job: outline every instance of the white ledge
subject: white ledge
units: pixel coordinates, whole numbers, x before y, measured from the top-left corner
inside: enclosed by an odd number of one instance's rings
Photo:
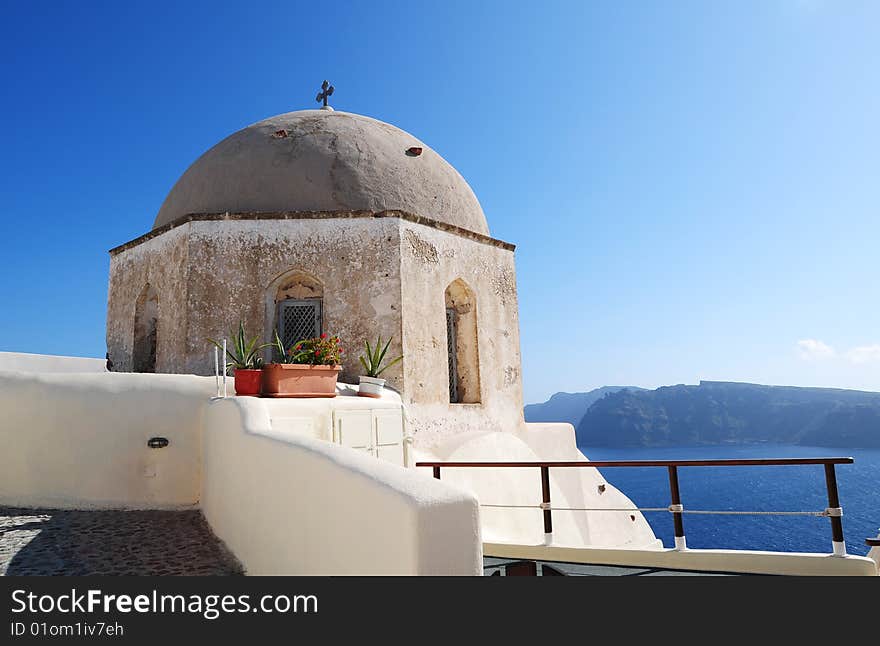
[[[829,554],[731,550],[690,549],[683,551],[671,549],[652,550],[567,547],[502,543],[484,543],[484,554],[488,556],[584,564],[646,567],[724,573],[823,576],[878,576],[878,567],[872,558],[857,556],[840,557]]]

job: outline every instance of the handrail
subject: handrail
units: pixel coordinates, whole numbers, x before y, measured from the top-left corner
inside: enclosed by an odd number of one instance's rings
[[[549,468],[664,467],[668,470],[671,503],[667,509],[673,514],[675,545],[676,550],[687,550],[682,514],[688,513],[682,504],[678,476],[678,467],[772,466],[819,465],[824,466],[828,505],[822,514],[830,519],[832,534],[832,554],[836,556],[846,556],[841,517],[843,513],[840,503],[834,465],[855,463],[853,457],[822,457],[818,458],[720,459],[682,460],[577,461],[508,461],[487,462],[421,461],[416,463],[416,467],[432,467],[434,478],[441,479],[441,468],[539,468],[541,476],[542,501],[538,508],[542,510],[545,538],[548,543],[552,538],[552,512],[549,473]]]
[[[771,466],[837,464],[853,464],[854,458],[850,457],[828,457],[826,458],[783,458],[761,459],[718,459],[696,460],[655,460],[607,461],[529,461],[465,462],[419,461],[415,466],[426,467],[515,467],[640,467],[703,466]]]

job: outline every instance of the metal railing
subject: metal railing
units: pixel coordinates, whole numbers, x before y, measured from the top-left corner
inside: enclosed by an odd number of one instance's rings
[[[683,518],[684,514],[753,515],[799,515],[827,517],[830,521],[832,537],[832,555],[846,556],[842,522],[842,513],[834,465],[854,463],[853,457],[828,457],[823,458],[735,459],[631,461],[463,462],[420,461],[416,463],[416,467],[432,467],[434,478],[441,479],[441,468],[540,468],[542,502],[537,505],[480,505],[485,507],[532,508],[542,509],[545,538],[548,542],[552,538],[553,526],[552,513],[554,509],[558,511],[667,511],[672,513],[674,527],[675,547],[678,551],[687,549]],[[678,467],[787,466],[795,465],[823,465],[829,507],[821,511],[718,511],[685,509],[682,503],[678,475]],[[550,468],[583,468],[587,467],[600,468],[635,467],[665,467],[668,471],[670,494],[670,505],[665,508],[630,508],[620,509],[598,508],[594,509],[553,507],[551,503]]]

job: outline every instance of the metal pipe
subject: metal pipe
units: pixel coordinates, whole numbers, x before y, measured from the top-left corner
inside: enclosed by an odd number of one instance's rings
[[[842,521],[842,509],[840,504],[834,464],[824,464],[825,476],[829,509],[828,509],[832,532],[832,553],[836,556],[846,556],[846,549],[843,532]]]
[[[855,461],[852,457],[826,457],[822,458],[781,458],[759,459],[715,459],[693,460],[651,460],[617,461],[500,461],[493,462],[421,461],[415,465],[424,467],[438,465],[446,467],[512,467],[531,468],[543,466],[554,467],[573,467],[577,468],[598,467],[657,467],[680,466],[775,466],[798,465],[850,464]]]
[[[549,544],[552,540],[552,512],[550,508],[551,499],[550,494],[549,466],[542,466],[540,469],[541,473],[542,491],[543,525],[544,523],[545,544]]]
[[[683,528],[682,509],[683,509],[681,500],[677,469],[677,466],[669,466],[668,470],[671,498],[671,504],[670,509],[673,514],[675,548],[678,550],[687,550],[685,533]]]
[[[223,364],[223,377],[222,381],[223,389],[223,396],[225,399],[228,395],[227,388],[227,370],[226,366],[227,348],[227,341],[224,337],[222,344]]]

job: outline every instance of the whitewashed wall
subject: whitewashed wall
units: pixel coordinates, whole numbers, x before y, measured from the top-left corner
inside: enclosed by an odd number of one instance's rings
[[[477,502],[472,495],[424,475],[367,456],[353,450],[297,434],[272,431],[264,408],[245,398],[213,401],[206,409],[203,458],[204,466],[202,509],[211,527],[243,564],[249,574],[474,575],[482,573],[482,551]]]
[[[178,375],[147,375],[112,373],[78,374],[35,374],[20,372],[0,372],[0,481],[0,504],[52,508],[177,508],[197,505],[199,492],[201,410],[214,387],[213,378]],[[168,448],[149,449],[146,442],[155,435],[170,439]]]
[[[632,549],[658,549],[662,546],[644,517],[629,498],[609,483],[600,471],[591,467],[579,468],[556,468],[550,470],[551,500],[553,506],[571,509],[622,509],[626,511],[553,511],[553,533],[549,539],[552,545],[578,547],[610,547]],[[526,508],[484,506],[480,512],[483,538],[487,543],[516,543],[526,545],[539,545],[545,542],[542,511],[534,507],[543,500],[539,468],[444,468],[441,472],[442,480],[473,492],[483,505],[534,506]],[[570,424],[525,424],[518,433],[468,433],[456,435],[429,451],[416,449],[416,461],[477,462],[525,461],[586,461],[586,457],[576,447],[574,429]],[[432,469],[422,468],[429,474]]]
[[[0,352],[0,371],[39,373],[93,373],[106,371],[106,359],[61,356],[10,352]]]

